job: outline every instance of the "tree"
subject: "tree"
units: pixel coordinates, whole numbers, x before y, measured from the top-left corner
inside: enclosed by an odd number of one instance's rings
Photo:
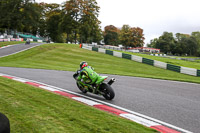
[[[130,37],[129,33],[130,27],[129,25],[123,25],[123,26],[120,32],[119,38],[121,43],[126,47],[130,46],[130,38],[128,37]]]
[[[20,19],[22,15],[21,14],[22,10],[21,9],[23,5],[22,2],[24,1],[20,0],[1,0],[0,3],[0,16],[1,20],[0,23],[0,27],[2,31],[8,30],[10,29],[17,30],[18,27],[21,27],[21,19]]]
[[[144,41],[145,37],[144,39],[143,29],[142,29],[138,27],[134,27],[132,28],[128,25],[123,25],[123,26],[120,32],[120,42],[124,45],[126,46],[124,47],[142,47],[144,43]]]
[[[148,47],[154,48],[158,48],[157,43],[158,45],[158,38],[153,38],[155,39],[150,40],[150,44],[147,44]]]
[[[64,11],[65,11],[67,15],[71,16],[72,20],[71,27],[72,25],[72,34],[74,34],[74,39],[76,44],[77,39],[77,35],[79,31],[80,25],[80,21],[79,23],[81,16],[81,6],[83,1],[81,0],[70,0],[66,2],[64,6]]]
[[[58,13],[59,14],[55,14],[48,18],[47,23],[46,21],[47,27],[47,32],[49,33],[49,37],[53,40],[51,41],[59,42],[63,42],[63,39],[61,38],[61,34],[59,30],[58,31],[58,27],[60,20],[60,14]]]
[[[101,22],[99,21],[97,17],[98,17],[99,13],[99,8],[100,8],[97,4],[96,0],[86,0],[88,1],[83,1],[82,4],[81,10],[80,27],[80,31],[81,43],[82,41],[88,43],[86,42],[91,42],[95,37],[97,40],[96,35],[99,34],[99,35],[101,34],[100,30],[100,26],[99,26]],[[96,30],[96,34],[93,34],[93,32],[95,32]]]
[[[61,33],[59,31],[59,25],[60,21],[61,13],[60,5],[58,4],[50,4],[42,2],[43,3],[39,3],[39,5],[41,9],[40,25],[38,31],[40,34],[41,35],[48,38],[51,37],[52,40],[58,42],[56,41],[60,42],[61,40],[58,41],[56,38],[59,38],[56,36],[61,36]],[[55,19],[57,20],[54,20]]]
[[[90,41],[95,42],[100,43],[100,42],[103,38],[103,34],[101,28],[97,22],[92,28],[91,38],[90,36],[91,40],[89,41],[92,42]]]
[[[8,30],[12,30],[26,32],[30,32],[36,34],[38,25],[39,25],[40,15],[40,11],[38,6],[36,5],[38,4],[33,1],[35,0],[1,0],[0,3],[0,13],[1,11],[0,18],[1,18],[0,25],[0,29],[3,31]]]
[[[104,41],[106,45],[118,45],[119,43],[119,29],[112,25],[108,25],[110,26],[106,26],[104,29]]]
[[[196,54],[194,55],[199,56],[200,56],[200,32],[192,32],[191,36],[195,38],[196,40],[197,45]]]
[[[136,27],[134,27],[130,29],[131,34],[130,32],[130,38],[131,40],[130,45],[133,47],[143,47],[144,41],[145,37],[144,39],[143,29],[142,29],[138,27],[134,28]]]
[[[102,38],[102,32],[100,26],[100,22],[98,19],[99,8],[97,4],[96,0],[67,0],[61,10],[61,6],[57,4],[37,3],[33,0],[0,0],[0,17],[1,18],[0,25],[0,31],[11,30],[31,33],[37,35],[35,34],[39,34],[45,37],[50,37],[54,41],[59,42],[63,42],[63,37],[66,35],[67,41],[71,40],[76,42],[79,39],[84,42],[92,42],[94,41],[99,42]],[[74,39],[69,39],[72,38]]]
[[[40,27],[40,22],[41,14],[42,10],[38,4],[39,3],[33,3],[27,0],[24,3],[24,4],[20,10],[22,11],[21,14],[22,15],[21,20],[22,27],[20,28],[23,28],[19,31],[31,33],[35,35],[36,35],[38,31],[38,27]]]
[[[69,37],[71,36],[73,29],[73,25],[71,25],[75,22],[74,21],[70,15],[69,14],[65,14],[63,11],[62,15],[61,20],[59,27],[59,28],[62,33],[66,33],[67,35],[67,40],[65,41],[70,42],[68,41],[72,42],[73,40],[73,39]]]
[[[60,9],[60,5],[58,4],[47,4],[46,7],[46,22],[48,35],[53,41],[58,42],[62,42],[66,41],[62,38],[62,34],[59,29],[59,25],[61,20],[61,13],[62,13]]]
[[[174,52],[180,55],[187,54],[188,49],[187,48],[187,43],[189,39],[190,35],[186,34],[177,33],[176,36],[175,41],[176,39],[176,44],[175,51],[177,52]]]
[[[200,32],[192,32],[192,34],[191,35],[187,34],[176,33],[176,38],[174,38],[172,33],[164,32],[163,35],[158,38],[159,39],[155,38],[154,40],[151,40],[151,44],[148,44],[148,46],[161,49],[162,52],[168,53],[172,53],[174,55],[185,55],[196,56],[200,56]]]
[[[167,53],[171,53],[171,52],[175,47],[175,40],[173,36],[173,33],[165,32],[164,32],[162,36],[160,36],[158,41],[157,48],[158,48],[162,51],[161,52]]]
[[[198,43],[197,39],[193,36],[192,36],[188,39],[187,46],[188,50],[188,54],[191,56],[194,55],[194,56],[198,55],[197,51],[198,47]]]
[[[70,33],[74,34],[74,39],[76,44],[77,37],[79,34],[80,38],[80,42],[92,42],[93,40],[100,41],[102,37],[101,33],[102,34],[99,24],[100,26],[100,21],[98,20],[99,6],[97,6],[97,4],[96,0],[70,0],[66,2],[64,8],[65,16],[64,14],[65,19],[71,20],[70,21],[71,23],[72,24],[65,27],[66,30],[69,31],[68,34]],[[63,27],[64,22],[64,20],[62,25],[61,23],[61,27]]]

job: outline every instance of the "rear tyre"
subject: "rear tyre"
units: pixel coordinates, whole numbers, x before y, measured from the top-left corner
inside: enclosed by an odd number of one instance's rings
[[[115,96],[115,94],[111,86],[105,83],[102,83],[100,87],[100,90],[104,93],[103,96],[104,98],[108,100],[112,100]]]
[[[87,93],[87,90],[86,90],[81,86],[77,83],[76,82],[77,86],[82,93]]]

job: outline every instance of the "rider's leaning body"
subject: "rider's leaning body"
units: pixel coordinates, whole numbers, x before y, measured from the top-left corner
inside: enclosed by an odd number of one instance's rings
[[[83,85],[88,85],[88,84],[96,87],[97,86],[99,85],[98,80],[97,80],[99,76],[94,70],[91,66],[88,66],[87,62],[84,61],[80,63],[80,71],[79,75],[77,79],[77,80],[82,82],[80,83]]]

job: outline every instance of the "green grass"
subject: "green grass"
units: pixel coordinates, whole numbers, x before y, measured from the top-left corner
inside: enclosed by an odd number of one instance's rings
[[[174,59],[166,58],[157,56],[153,56],[145,54],[136,53],[121,51],[117,51],[119,52],[121,52],[125,53],[139,56],[150,59],[159,61],[164,62],[169,64],[173,64],[174,65],[187,67],[191,68],[200,69],[200,63],[199,61],[195,61],[191,62],[193,61],[189,61]],[[175,57],[178,58],[184,58],[182,57]],[[116,51],[118,50],[114,50]],[[187,58],[189,58],[188,56]]]
[[[200,83],[199,77],[192,76],[183,74],[176,72],[159,68],[149,65],[133,61],[112,56],[105,54],[100,53],[79,48],[78,45],[66,44],[45,44],[23,52],[5,57],[0,58],[0,66],[13,67],[37,68],[44,69],[62,70],[71,71],[76,71],[79,67],[79,63],[82,61],[87,61],[90,65],[94,67],[96,72],[100,73],[109,74],[132,76],[152,78],[161,79],[173,80]]]
[[[8,42],[0,42],[0,47],[7,46],[8,45],[21,44],[26,42],[23,41],[12,41]]]
[[[1,113],[5,114],[10,120],[11,133],[98,133],[142,133],[149,133],[156,132],[155,130],[147,128],[141,125],[125,119],[123,119],[91,107],[77,102],[70,99],[32,86],[8,79],[0,77],[0,107]]]

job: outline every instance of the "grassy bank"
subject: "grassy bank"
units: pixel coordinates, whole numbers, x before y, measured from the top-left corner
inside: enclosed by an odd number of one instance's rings
[[[156,132],[155,130],[147,128],[143,126],[125,119],[123,119],[91,107],[90,107],[67,98],[38,88],[33,87],[29,85],[1,77],[0,78],[0,111],[8,117],[10,121],[11,133],[18,133],[16,132],[25,133],[86,133],[96,133],[94,132],[103,133],[121,133],[119,132],[128,133],[139,133],[143,132],[148,133]]]
[[[120,51],[116,50],[114,51],[121,52],[134,55],[139,56],[150,59],[159,61],[164,62],[169,64],[173,64],[174,65],[187,67],[191,68],[200,69],[200,64],[199,60],[193,61],[188,61],[175,59],[165,58],[166,57],[153,56],[145,54],[136,53],[130,52]],[[182,58],[180,57],[173,57],[176,58]],[[186,58],[185,56],[184,58]],[[189,58],[188,56],[187,58]],[[195,58],[194,56],[193,58]]]
[[[199,77],[181,74],[176,72],[171,71],[159,68],[149,65],[133,61],[112,56],[100,53],[79,48],[78,45],[64,44],[46,44],[41,46],[13,55],[6,57],[0,58],[0,66],[20,67],[31,68],[51,69],[58,70],[76,71],[78,69],[80,61],[88,61],[89,65],[93,66],[98,73],[112,74],[132,76],[143,77],[173,80],[200,83]]]

